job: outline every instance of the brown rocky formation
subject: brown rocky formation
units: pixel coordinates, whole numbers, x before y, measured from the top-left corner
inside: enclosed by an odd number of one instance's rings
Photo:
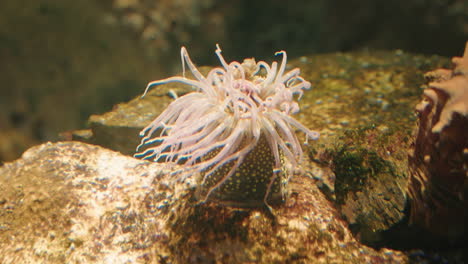
[[[406,256],[400,252],[386,249],[375,250],[361,244],[355,239],[334,207],[317,188],[315,180],[306,176],[296,177],[291,182],[292,195],[285,204],[274,208],[273,216],[261,210],[239,210],[227,207],[219,207],[211,203],[197,204],[194,198],[195,175],[183,181],[175,181],[173,175],[161,164],[142,161],[96,146],[76,142],[48,143],[34,147],[23,154],[22,158],[0,168],[0,263],[217,263],[401,263],[406,261]]]

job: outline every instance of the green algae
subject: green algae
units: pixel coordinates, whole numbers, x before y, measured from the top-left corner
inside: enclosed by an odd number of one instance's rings
[[[375,128],[366,128],[368,129],[348,130],[344,132],[344,143],[337,146],[331,151],[332,163],[331,167],[336,176],[335,188],[336,192],[336,202],[339,204],[344,204],[348,193],[360,191],[369,183],[369,178],[377,178],[382,174],[387,174],[391,177],[397,177],[395,166],[389,161],[384,159],[378,152],[383,151],[371,146],[362,144],[369,135],[366,132]],[[380,134],[376,140],[379,144],[388,140],[387,136]]]
[[[425,56],[406,53],[399,51],[365,51],[352,53],[337,53],[303,57],[298,60],[294,61],[294,66],[301,68],[302,75],[311,82],[313,87],[311,91],[305,93],[301,103],[301,112],[298,116],[299,120],[309,125],[310,128],[319,128],[322,133],[321,141],[327,137],[345,129],[354,129],[359,127],[376,126],[383,124],[390,128],[397,128],[401,130],[411,130],[414,124],[413,108],[419,99],[421,92],[420,86],[424,84],[423,75],[425,71],[439,67],[448,63],[447,59],[436,56]]]

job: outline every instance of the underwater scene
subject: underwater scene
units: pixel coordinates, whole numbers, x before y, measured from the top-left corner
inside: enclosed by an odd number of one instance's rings
[[[218,1],[214,0],[24,0],[3,0],[0,7],[0,263],[8,263],[338,263],[441,263],[468,264],[468,2],[464,0],[373,1],[369,0]]]

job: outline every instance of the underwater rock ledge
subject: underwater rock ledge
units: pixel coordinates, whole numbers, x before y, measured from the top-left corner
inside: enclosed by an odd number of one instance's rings
[[[133,263],[138,262],[161,263],[243,263],[247,262],[264,263],[402,263],[408,261],[402,252],[386,249],[376,250],[360,244],[353,236],[339,214],[316,186],[315,180],[306,176],[294,177],[291,181],[292,194],[285,204],[274,208],[275,220],[260,210],[238,210],[207,203],[198,205],[194,200],[194,177],[188,178],[183,182],[174,181],[174,176],[161,164],[142,161],[97,146],[76,142],[48,143],[31,148],[18,160],[0,167],[0,228],[0,263],[24,262],[29,263],[45,262],[50,263]]]
[[[424,72],[449,64],[449,59],[437,56],[423,56],[398,50],[396,51],[365,51],[349,53],[335,53],[301,57],[287,63],[290,68],[299,67],[304,78],[312,83],[312,89],[305,92],[300,102],[301,111],[294,117],[307,127],[318,129],[321,135],[319,140],[311,144],[307,152],[314,161],[314,168],[308,168],[308,173],[317,179],[321,188],[334,203],[360,242],[375,247],[386,246],[384,233],[405,219],[407,172],[407,152],[410,147],[410,139],[417,123],[414,114],[414,107],[420,99],[421,87],[424,83]],[[191,91],[189,86],[176,83],[169,83],[158,87],[148,92],[145,98],[136,98],[126,103],[119,104],[110,112],[100,115],[94,115],[89,119],[90,129],[85,133],[78,131],[71,134],[69,138],[103,146],[130,155],[135,154],[135,146],[139,144],[138,132],[162,112],[173,100],[170,95],[176,94],[181,96]],[[212,68],[203,66],[201,72],[205,74]]]

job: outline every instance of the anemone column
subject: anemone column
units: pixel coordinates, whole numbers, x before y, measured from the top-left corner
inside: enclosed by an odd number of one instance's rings
[[[419,123],[412,151],[409,155],[410,178],[409,193],[411,200],[411,222],[421,225],[440,235],[454,238],[458,238],[466,234],[466,225],[468,218],[468,130],[468,41],[463,57],[453,57],[454,70],[442,69],[428,72],[425,76],[429,82],[423,93],[423,99],[416,107]]]

